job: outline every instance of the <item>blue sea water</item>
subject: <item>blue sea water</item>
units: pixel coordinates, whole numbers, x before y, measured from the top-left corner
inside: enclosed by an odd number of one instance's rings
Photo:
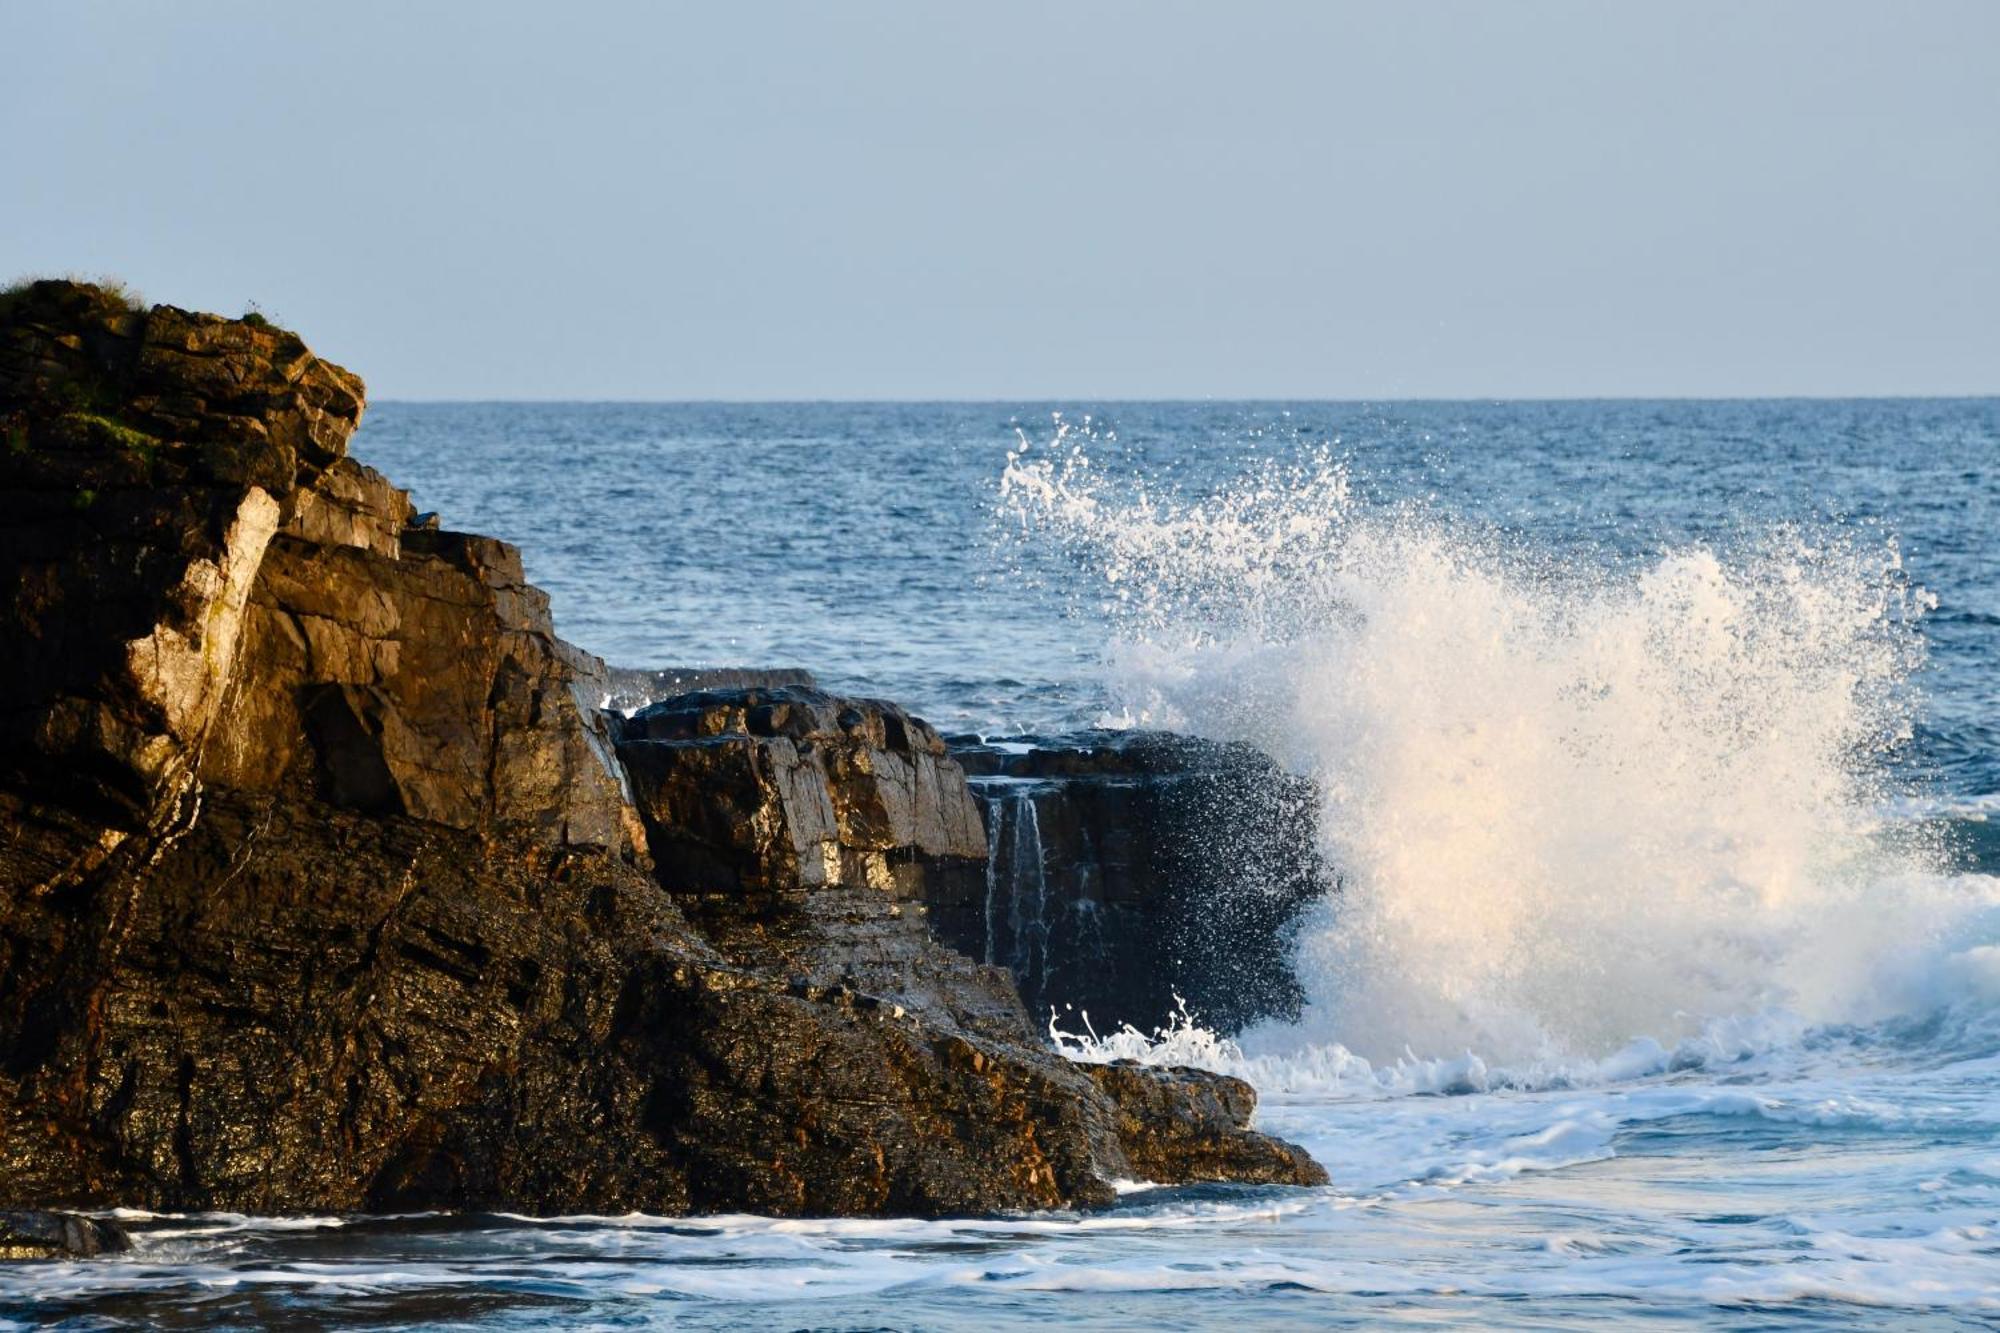
[[[1929,752],[1961,793],[2000,791],[2000,493],[1991,474],[2000,448],[2000,399],[1399,403],[833,404],[374,404],[353,449],[454,524],[519,543],[531,577],[551,594],[562,633],[619,665],[805,665],[832,687],[895,696],[947,729],[1055,730],[1095,721],[1113,703],[1100,660],[1105,631],[1065,577],[1072,552],[1027,541],[993,513],[1010,452],[1052,445],[1060,422],[1088,432],[1098,469],[1195,491],[1222,487],[1263,464],[1333,453],[1376,498],[1432,497],[1444,511],[1514,530],[1544,549],[1584,563],[1638,559],[1692,540],[1728,542],[1786,521],[1878,526],[1899,538],[1912,575],[1942,599],[1927,619],[1935,738]]]
[[[1333,1175],[1325,1190],[1145,1187],[1106,1213],[935,1222],[726,1218],[138,1218],[132,1256],[0,1274],[0,1318],[77,1326],[960,1328],[1057,1321],[1089,1328],[1624,1325],[1980,1327],[2000,1321],[2000,878],[2000,494],[2000,400],[1914,401],[906,405],[375,404],[353,448],[448,524],[516,541],[567,637],[623,666],[808,666],[831,688],[899,698],[949,731],[1052,732],[1088,725],[1165,725],[1259,742],[1328,791],[1322,834],[1346,884],[1300,931],[1298,964],[1312,1001],[1302,1022],[1219,1039],[1193,1021],[1161,1034],[1096,1033],[1064,1014],[1060,1040],[1079,1059],[1127,1056],[1229,1069],[1259,1086],[1261,1126],[1305,1144]]]

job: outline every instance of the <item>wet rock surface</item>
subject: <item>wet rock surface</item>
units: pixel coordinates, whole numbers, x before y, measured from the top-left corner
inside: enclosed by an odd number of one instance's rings
[[[1331,890],[1332,878],[1316,848],[1318,790],[1253,748],[1158,732],[1099,732],[991,743],[956,737],[951,746],[983,811],[990,855],[983,882],[941,881],[929,900],[932,925],[942,939],[977,958],[1010,968],[1032,1014],[1086,1010],[1099,1032],[1127,1024],[1149,1032],[1171,1021],[1181,1002],[1206,1025],[1228,1033],[1262,1018],[1296,1018],[1303,994],[1290,966],[1290,932],[1305,908]]]
[[[1243,1129],[1249,1108],[1184,1075],[1137,1072],[1115,1084],[1054,1054],[1033,1030],[1010,977],[937,942],[922,906],[985,883],[986,838],[962,772],[933,731],[893,706],[758,680],[659,702],[626,719],[596,709],[626,681],[559,639],[513,548],[417,517],[402,492],[343,454],[362,407],[361,383],[280,330],[162,308],[139,312],[90,287],[48,282],[9,297],[0,318],[0,633],[0,1034],[0,1205],[288,1211],[489,1208],[541,1213],[598,1211],[931,1214],[1102,1204],[1142,1160],[1181,1179],[1299,1179]],[[1239,1152],[1160,1152],[1157,1116],[1175,1102]]]
[[[0,1211],[0,1260],[82,1258],[92,1258],[102,1254],[124,1252],[132,1247],[129,1235],[115,1223],[68,1213],[28,1210],[24,1211]]]
[[[1271,1136],[1245,1131],[1256,1102],[1254,1090],[1240,1079],[1191,1068],[1172,1069],[1164,1079],[1159,1070],[1125,1061],[1086,1067],[1095,1082],[1117,1104],[1118,1134],[1138,1177],[1150,1180],[1258,1180],[1307,1186],[1327,1183],[1327,1173],[1300,1148]]]

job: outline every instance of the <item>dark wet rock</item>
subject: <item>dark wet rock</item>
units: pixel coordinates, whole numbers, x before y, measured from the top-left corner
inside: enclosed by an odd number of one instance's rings
[[[1261,1018],[1295,1018],[1303,995],[1290,965],[1291,931],[1303,910],[1330,890],[1332,880],[1316,848],[1318,794],[1311,781],[1288,773],[1254,748],[1159,732],[1104,732],[990,743],[969,737],[953,741],[953,755],[967,771],[988,830],[990,859],[984,882],[941,881],[929,901],[933,926],[942,939],[984,961],[1010,967],[1033,1014],[1085,1009],[1100,1032],[1126,1023],[1148,1032],[1167,1023],[1181,1001],[1208,1026],[1231,1032]]]
[[[629,720],[597,711],[613,673],[553,635],[547,604],[506,544],[416,521],[406,495],[342,453],[361,410],[361,384],[280,332],[167,309],[136,313],[90,288],[47,283],[9,300],[0,324],[0,618],[0,987],[0,1205],[314,1211],[482,1208],[537,1212],[947,1213],[1100,1204],[1134,1167],[1123,1136],[1140,1118],[1037,1037],[1009,976],[939,944],[924,925],[923,901],[984,877],[985,838],[962,773],[933,731],[896,707],[791,686],[708,691],[652,705]],[[1186,1178],[1294,1180],[1245,1141],[1238,1156],[1185,1154]],[[1169,1105],[1187,1077],[1144,1074]]]
[[[124,1229],[115,1223],[70,1213],[25,1210],[21,1211],[0,1211],[0,1260],[87,1258],[130,1250],[132,1241]]]
[[[1195,1180],[1252,1180],[1308,1186],[1328,1183],[1324,1169],[1296,1145],[1247,1130],[1255,1105],[1255,1091],[1240,1079],[1187,1067],[1163,1072],[1128,1061],[1086,1066],[1093,1079],[1117,1106],[1119,1136],[1138,1179],[1165,1182]]]

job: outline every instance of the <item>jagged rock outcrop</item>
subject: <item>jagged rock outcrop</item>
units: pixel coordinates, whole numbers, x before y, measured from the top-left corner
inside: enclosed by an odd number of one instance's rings
[[[650,850],[663,881],[679,892],[804,896],[827,886],[869,887],[909,900],[923,897],[923,881],[979,875],[987,849],[980,817],[960,772],[936,732],[891,703],[839,699],[805,686],[711,690],[665,699],[633,713],[619,728],[620,750],[651,832]]]
[[[1287,1160],[1298,1183],[1324,1177],[1303,1149],[1263,1136],[1247,1136],[1241,1132],[1255,1108],[1255,1093],[1243,1080],[1187,1067],[1165,1071],[1128,1061],[1086,1066],[1092,1079],[1117,1105],[1117,1133],[1137,1178],[1151,1180],[1253,1180],[1273,1178],[1272,1158]]]
[[[727,1127],[820,1102],[814,1116],[887,1118],[893,1123],[843,1140],[876,1145],[867,1156],[825,1156],[814,1170],[797,1170],[798,1188],[845,1191],[809,1202],[808,1211],[962,1212],[1004,1188],[1044,1200],[1105,1201],[1104,1176],[1136,1173],[1121,1134],[1128,1100],[1141,1120],[1182,1107],[1190,1139],[1234,1140],[1244,1166],[1220,1176],[1177,1170],[1166,1179],[1240,1179],[1309,1184],[1323,1177],[1303,1153],[1245,1129],[1254,1099],[1238,1081],[1240,1117],[1217,1117],[1211,1088],[1201,1080],[1147,1072],[1129,1086],[1106,1088],[1089,1068],[1048,1060],[1007,973],[940,946],[925,924],[922,903],[943,884],[983,882],[984,834],[961,772],[934,730],[890,703],[837,698],[805,687],[715,689],[656,703],[623,721],[618,742],[660,879],[715,948],[751,975],[788,977],[788,994],[821,1004],[866,1031],[872,1047],[860,1059],[831,1050],[812,1026],[786,1020],[765,1062],[780,1098],[709,1085],[691,1068],[681,1085],[696,1090],[680,1113],[718,1126],[702,1139],[726,1150],[703,1174],[729,1170]],[[1196,1163],[1191,1154],[1153,1159],[1160,1168]],[[966,1117],[998,1117],[971,1135]],[[793,1211],[761,1198],[757,1208]]]
[[[0,701],[0,770],[10,792],[33,782],[44,814],[64,825],[47,839],[14,837],[9,859],[53,857],[29,869],[34,884],[51,885],[85,871],[127,836],[180,814],[233,664],[251,584],[288,505],[299,511],[297,492],[337,460],[360,412],[360,381],[311,355],[292,334],[162,307],[143,314],[92,287],[51,281],[12,295],[0,324],[0,462],[8,485],[0,501],[0,563],[12,577],[0,616],[0,636],[8,645],[6,691]]]
[[[559,641],[512,548],[416,519],[404,494],[343,454],[361,409],[362,385],[281,330],[163,308],[137,312],[91,287],[46,282],[6,298],[0,317],[0,630],[0,1110],[0,1206],[226,1208],[263,1212],[471,1207],[572,1211],[936,1214],[1101,1203],[1136,1166],[1126,1139],[1177,1106],[1228,1150],[1161,1158],[1162,1169],[1304,1183],[1321,1177],[1300,1153],[1245,1130],[1248,1103],[1201,1080],[1149,1072],[1112,1088],[1038,1041],[1008,977],[937,943],[915,905],[937,886],[983,878],[984,841],[960,771],[930,729],[890,706],[834,699],[804,687],[704,693],[620,719],[595,709],[617,686],[601,663]]]
[[[1042,1018],[1067,1006],[1086,1011],[1100,1032],[1126,1023],[1148,1032],[1172,1021],[1181,1000],[1205,1025],[1228,1033],[1263,1018],[1296,1019],[1303,994],[1290,966],[1290,930],[1305,907],[1329,891],[1332,880],[1317,849],[1318,790],[1253,748],[1164,732],[1100,732],[989,743],[962,737],[952,747],[986,819],[990,854],[982,881],[937,880],[926,895],[933,929],[946,943],[1011,970],[1031,1011]]]

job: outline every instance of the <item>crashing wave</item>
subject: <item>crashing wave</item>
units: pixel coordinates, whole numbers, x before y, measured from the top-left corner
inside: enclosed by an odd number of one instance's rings
[[[1158,1034],[1069,1037],[1065,1050],[1250,1070],[1267,1092],[1298,1081],[1442,1091],[1491,1087],[1501,1066],[1519,1083],[1608,1079],[1726,1057],[1730,1025],[1801,1034],[1995,998],[2000,880],[1955,874],[1925,825],[1891,815],[1914,798],[1892,761],[1910,745],[1924,648],[1918,622],[1935,600],[1906,577],[1894,538],[1861,527],[1773,527],[1633,558],[1545,550],[1418,502],[1379,504],[1330,456],[1255,472],[1219,492],[1192,496],[1092,467],[1089,432],[1061,428],[1053,445],[1016,451],[1001,482],[1002,513],[1036,539],[1054,538],[1091,574],[1092,597],[1113,630],[1106,656],[1117,711],[1139,723],[1257,744],[1320,784],[1322,841],[1344,884],[1302,932],[1296,958],[1312,1002],[1299,1025],[1249,1033],[1239,1049],[1183,1021]]]

